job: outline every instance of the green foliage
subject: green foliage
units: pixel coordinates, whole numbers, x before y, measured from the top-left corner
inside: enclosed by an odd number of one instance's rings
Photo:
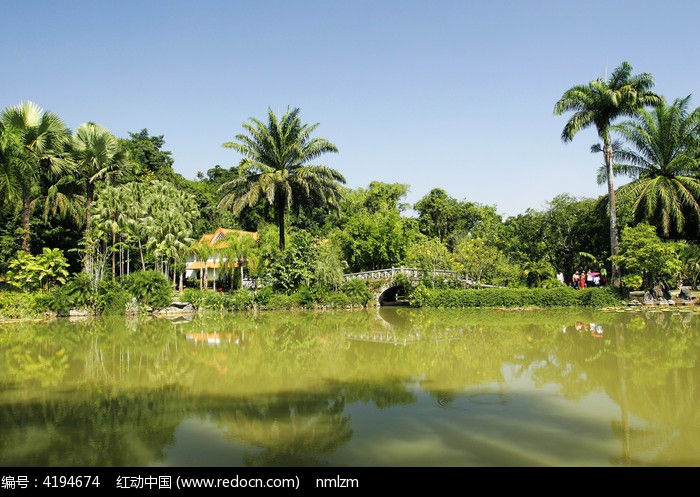
[[[397,211],[388,211],[380,213],[372,213],[365,211],[359,211],[348,218],[343,230],[338,233],[339,242],[345,259],[348,263],[350,272],[387,268],[400,265],[406,255],[409,245],[419,234],[415,226],[415,221],[402,217]]]
[[[557,281],[555,269],[549,262],[542,260],[538,261],[527,262],[524,266],[524,271],[526,282],[528,287],[543,287],[552,285],[552,280]]]
[[[69,311],[74,307],[72,302],[71,297],[68,293],[66,286],[60,286],[62,287],[57,287],[47,293],[44,301],[46,306],[49,310],[54,312],[59,316],[64,316],[68,315]]]
[[[339,151],[336,146],[324,138],[309,138],[319,124],[302,124],[299,108],[289,109],[280,118],[269,108],[266,123],[254,118],[243,125],[245,132],[235,136],[235,141],[223,143],[224,147],[234,149],[244,157],[238,168],[236,177],[222,185],[220,189],[223,196],[219,204],[221,208],[231,208],[234,213],[240,213],[244,208],[266,203],[274,209],[279,231],[279,250],[286,249],[285,232],[285,218],[287,211],[312,210],[316,205],[336,210],[342,194],[341,185],[346,182],[341,173],[329,167],[313,164],[322,154]]]
[[[293,292],[302,284],[307,284],[312,280],[313,256],[312,241],[309,235],[302,232],[293,235],[291,242],[284,250],[275,250],[268,256],[267,275],[273,288],[289,294]]]
[[[50,310],[50,306],[44,293],[37,293],[13,290],[0,290],[0,319],[11,319],[34,318],[42,317],[43,313]]]
[[[123,279],[123,285],[140,304],[157,308],[162,308],[168,306],[172,301],[173,289],[171,283],[166,276],[157,271],[151,270],[132,272]]]
[[[206,290],[200,302],[200,309],[211,310],[216,310],[220,311],[227,310],[232,306],[230,294],[222,291],[210,291]]]
[[[621,162],[614,165],[614,174],[622,174],[632,177],[633,181],[621,187],[618,192],[619,196],[631,198],[633,214],[637,220],[645,220],[656,227],[661,236],[673,238],[696,238],[700,221],[700,178],[698,174],[698,138],[700,131],[700,107],[688,113],[689,96],[682,99],[676,99],[670,106],[664,102],[650,111],[642,109],[634,119],[613,127],[632,147],[615,150],[614,157]],[[604,181],[607,174],[604,168],[599,179]]]
[[[130,292],[123,287],[117,280],[105,279],[98,285],[98,293],[96,307],[99,312],[105,315],[123,315],[130,305],[133,298]]]
[[[551,288],[498,288],[470,289],[434,289],[419,285],[412,293],[410,301],[412,305],[439,308],[457,308],[480,307],[494,308],[541,307],[560,307],[579,306],[602,307],[617,305],[621,303],[620,294],[611,287],[599,288],[590,288],[579,290],[567,287]]]
[[[5,216],[0,216],[0,274],[4,274],[8,268],[9,261],[12,260],[20,248],[20,238],[22,233],[22,229],[19,225],[19,217],[8,214]]]
[[[269,303],[273,296],[274,292],[271,287],[267,286],[259,289],[254,292],[255,302],[262,307],[266,306]]]
[[[694,288],[697,288],[698,283],[700,280],[700,245],[692,243],[681,243],[679,246],[679,257],[681,261],[681,273],[683,280]]]
[[[203,290],[191,288],[187,288],[183,290],[180,299],[181,301],[190,303],[196,308],[200,308],[203,300],[207,293],[210,293],[206,290]]]
[[[68,276],[68,262],[61,250],[57,249],[51,249],[44,247],[41,254],[35,256],[23,251],[19,251],[14,259],[9,262],[6,280],[12,285],[24,290],[33,290],[41,288],[47,290],[57,283],[64,284]]]
[[[453,267],[453,259],[451,254],[445,245],[437,237],[432,239],[422,239],[409,245],[407,249],[404,261],[404,266],[419,268],[425,271],[430,272],[437,270],[451,270]]]
[[[47,296],[47,305],[50,310],[62,316],[68,315],[69,311],[74,308],[78,308],[87,309],[95,307],[96,294],[92,290],[91,283],[88,275],[82,272],[73,275],[65,285],[54,287]]]
[[[91,307],[94,303],[95,296],[92,287],[90,278],[88,274],[81,271],[80,273],[74,274],[64,287],[67,299],[68,298],[72,306],[84,308]]]
[[[313,263],[311,269],[312,275],[313,287],[324,290],[336,290],[344,283],[344,274],[347,268],[347,264],[343,258],[339,245],[334,243],[335,239],[324,238],[315,241],[313,245]]]
[[[254,292],[246,288],[242,288],[232,293],[231,308],[233,310],[248,310],[252,309],[256,307],[256,301]]]
[[[265,308],[269,310],[287,310],[296,309],[301,307],[297,294],[292,294],[290,295],[282,293],[276,293],[271,296],[266,305]]]
[[[139,164],[137,171],[138,179],[145,180],[149,180],[157,178],[162,179],[172,179],[174,172],[172,167],[174,162],[170,151],[162,150],[165,144],[164,135],[153,136],[149,134],[148,130],[145,128],[138,132],[129,132],[130,138],[121,142],[135,162]]]
[[[303,286],[297,290],[294,295],[296,301],[303,307],[309,308],[313,306],[315,302],[315,296],[307,286]]]
[[[343,284],[342,291],[349,299],[351,304],[354,304],[363,306],[367,306],[374,296],[365,281],[358,279],[351,279]]]
[[[650,288],[660,280],[675,282],[682,268],[682,263],[678,256],[679,247],[677,243],[663,241],[657,236],[655,227],[645,223],[641,223],[633,227],[626,227],[622,232],[618,256],[611,256],[612,260],[619,265],[626,276],[632,275],[641,277]],[[627,277],[628,283],[632,281]]]
[[[487,244],[485,240],[479,237],[469,237],[461,240],[457,243],[454,249],[453,256],[455,262],[456,270],[478,285],[484,283],[492,283],[497,276],[499,260],[505,259],[505,256],[501,253],[497,247]]]
[[[457,240],[466,236],[476,236],[488,239],[492,238],[501,222],[501,218],[496,212],[495,207],[482,205],[475,203],[459,201],[449,196],[443,189],[435,188],[413,206],[418,213],[418,225],[421,232],[431,238],[437,238],[452,250]]]
[[[391,284],[393,286],[398,287],[397,295],[406,296],[410,294],[412,287],[411,281],[409,279],[405,274],[401,273],[397,273],[392,277]]]

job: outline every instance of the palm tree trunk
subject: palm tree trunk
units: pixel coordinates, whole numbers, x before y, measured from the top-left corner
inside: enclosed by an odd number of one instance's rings
[[[138,244],[139,248],[140,258],[142,265],[142,270],[145,271],[146,269],[142,246],[140,238],[138,238]]]
[[[22,250],[29,253],[30,249],[30,229],[31,207],[31,200],[26,196],[23,200],[22,215],[22,239],[21,246]]]
[[[114,280],[116,276],[116,252],[115,248],[116,242],[116,232],[112,232],[112,279]]]
[[[609,202],[610,226],[610,245],[611,255],[617,255],[618,251],[617,221],[616,212],[616,203],[613,179],[613,152],[611,143],[606,138],[603,150],[607,174],[607,178]],[[619,266],[616,262],[612,262],[612,281],[613,287],[617,289],[621,288],[621,275]]]
[[[90,211],[93,198],[94,194],[94,184],[89,182],[88,181],[87,187],[85,208],[86,206],[86,226],[85,230],[86,234],[89,231],[91,218],[90,217]]]
[[[279,230],[279,246],[280,250],[285,250],[285,212],[283,202],[281,198],[277,204],[276,208],[276,212]]]

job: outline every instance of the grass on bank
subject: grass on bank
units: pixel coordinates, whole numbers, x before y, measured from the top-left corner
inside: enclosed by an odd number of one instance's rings
[[[193,289],[185,289],[181,294],[155,286],[151,280],[141,285],[130,282],[124,286],[112,281],[101,286],[97,292],[79,292],[69,286],[48,291],[25,292],[14,290],[0,290],[0,320],[29,319],[39,319],[49,314],[67,315],[71,309],[85,309],[94,314],[118,315],[168,307],[172,301],[189,302],[199,311],[224,311],[306,309],[345,309],[372,306],[375,302],[375,293],[359,279],[354,282],[335,291],[325,291],[303,288],[289,294],[274,291],[269,286],[256,290],[242,289],[231,292]],[[463,308],[578,307],[600,308],[624,305],[628,301],[612,288],[594,288],[579,290],[566,287],[545,289],[537,288],[487,288],[479,289],[435,288],[419,285],[408,295],[410,306],[429,308]]]

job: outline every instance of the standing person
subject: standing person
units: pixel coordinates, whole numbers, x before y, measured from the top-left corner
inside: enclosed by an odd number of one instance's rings
[[[600,270],[600,283],[601,285],[605,285],[607,280],[607,272],[605,267],[602,267]]]
[[[593,275],[591,270],[589,267],[586,278],[586,287],[593,287],[594,282],[593,281]]]
[[[583,270],[580,274],[579,279],[579,287],[580,289],[584,289],[586,285],[586,272],[584,271]]]
[[[579,281],[580,279],[579,272],[577,271],[573,274],[572,279],[572,287],[574,288],[578,288],[579,286]]]

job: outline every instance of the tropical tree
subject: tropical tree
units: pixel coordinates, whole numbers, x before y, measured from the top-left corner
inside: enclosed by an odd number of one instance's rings
[[[638,287],[643,285],[650,289],[656,284],[660,282],[667,284],[668,281],[676,282],[682,268],[682,263],[679,257],[680,245],[675,242],[665,242],[658,237],[655,227],[645,222],[642,222],[633,227],[629,226],[623,229],[620,251],[616,256],[612,256],[613,260],[623,268],[625,275],[622,281],[630,288]]]
[[[438,188],[434,188],[425,196],[414,205],[414,209],[419,213],[418,221],[421,232],[430,237],[437,237],[440,242],[445,243],[450,235],[454,232],[461,220],[465,217],[463,214],[465,210],[459,201],[451,197],[442,189]]]
[[[90,223],[91,207],[95,194],[95,188],[98,181],[102,180],[109,184],[111,180],[121,174],[130,164],[128,153],[117,138],[105,128],[92,122],[88,122],[79,126],[72,137],[71,146],[71,156],[76,165],[76,174],[85,184],[85,228],[89,231]]]
[[[0,120],[0,208],[19,199],[19,192],[13,172],[19,167],[20,154],[19,153],[21,147],[18,136],[9,129]]]
[[[661,234],[666,237],[682,234],[688,220],[695,229],[700,221],[700,178],[696,174],[700,165],[700,157],[698,153],[698,138],[700,134],[700,108],[688,112],[689,97],[674,100],[672,105],[662,104],[649,111],[642,109],[633,119],[610,128],[622,136],[631,148],[620,147],[614,154],[613,174],[630,176],[634,180],[618,190],[618,196],[631,198],[633,215],[639,220],[645,220],[660,228]],[[599,182],[607,180],[607,170],[599,172]]]
[[[231,280],[231,289],[234,290],[234,271],[238,269],[240,277],[238,282],[242,285],[244,277],[244,266],[250,265],[254,270],[258,261],[255,253],[258,245],[256,239],[244,233],[233,232],[226,235],[226,246],[221,249],[221,253],[222,259],[225,259],[223,265],[228,272]]]
[[[3,135],[8,133],[14,136],[14,143],[20,147],[15,150],[16,155],[10,163],[12,181],[7,181],[6,186],[11,185],[20,201],[21,209],[22,240],[21,249],[29,253],[31,232],[30,223],[32,213],[37,201],[42,197],[42,181],[58,179],[59,175],[72,169],[72,164],[63,157],[63,147],[69,137],[69,133],[60,118],[51,112],[46,112],[34,102],[24,101],[15,106],[5,108],[0,117],[3,128]]]
[[[319,124],[303,124],[299,116],[299,108],[289,109],[279,119],[272,110],[268,108],[268,120],[266,124],[252,117],[249,123],[243,123],[244,130],[249,134],[237,134],[234,141],[223,143],[224,147],[233,149],[244,156],[240,163],[237,177],[223,184],[219,189],[223,196],[219,204],[220,208],[230,208],[237,214],[247,206],[253,206],[263,200],[273,207],[279,231],[279,246],[282,251],[285,247],[285,213],[291,209],[310,208],[317,204],[336,209],[342,193],[341,186],[346,181],[340,172],[328,167],[309,163],[326,153],[339,151],[336,146],[324,138],[310,138]]]
[[[431,278],[435,277],[435,271],[442,270],[453,270],[454,264],[452,255],[444,244],[437,238],[425,238],[410,245],[407,249],[404,263],[409,267],[416,267],[422,269],[425,275]]]
[[[92,205],[93,217],[93,224],[96,224],[99,232],[111,235],[111,248],[112,278],[114,279],[116,275],[116,267],[117,235],[123,231],[125,207],[132,199],[126,196],[124,188],[110,186],[106,186],[100,190],[99,196],[96,202]]]
[[[499,261],[505,258],[501,251],[496,247],[488,244],[482,239],[478,237],[467,237],[460,240],[454,249],[453,256],[456,265],[459,271],[466,279],[472,281],[478,288],[484,280],[491,281],[497,271],[498,267]]]
[[[610,221],[610,249],[613,256],[618,253],[618,241],[615,190],[613,180],[613,153],[610,128],[618,117],[634,116],[645,106],[662,104],[663,98],[650,91],[654,84],[652,75],[647,72],[632,76],[632,67],[626,60],[614,70],[607,82],[601,78],[592,81],[587,85],[577,85],[565,91],[554,107],[554,115],[560,115],[569,111],[575,112],[562,131],[561,137],[564,142],[570,142],[580,130],[593,126],[604,143],[602,149],[607,172],[608,202]],[[621,284],[619,267],[613,262],[612,278],[613,286],[620,288]]]

